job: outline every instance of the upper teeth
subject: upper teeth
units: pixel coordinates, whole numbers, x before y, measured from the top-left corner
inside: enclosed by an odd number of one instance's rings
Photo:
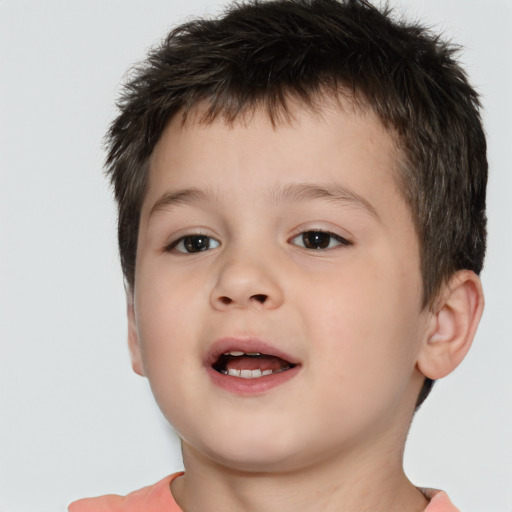
[[[224,353],[224,355],[229,355],[238,357],[241,356],[245,355],[250,356],[259,356],[262,354],[258,352],[251,352],[235,351],[231,351],[229,352]]]

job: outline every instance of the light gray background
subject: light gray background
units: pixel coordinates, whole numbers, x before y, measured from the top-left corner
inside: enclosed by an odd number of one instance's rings
[[[101,138],[114,114],[113,104],[124,72],[172,26],[192,15],[219,11],[219,0],[115,0],[0,0],[0,512],[63,511],[69,501],[80,497],[113,492],[122,494],[151,483],[181,467],[178,444],[153,403],[146,381],[131,373],[127,349],[123,290],[117,255],[114,206],[102,172]],[[489,249],[483,281],[488,300],[485,314],[471,353],[455,374],[440,382],[414,422],[406,454],[406,468],[415,484],[445,488],[463,512],[512,512],[512,271],[512,174],[510,170],[512,138],[512,0],[403,0],[392,2],[412,18],[420,18],[466,47],[461,57],[483,97],[491,173],[489,188]]]

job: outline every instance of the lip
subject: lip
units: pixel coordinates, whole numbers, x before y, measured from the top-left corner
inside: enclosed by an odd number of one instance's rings
[[[207,352],[204,361],[204,365],[213,384],[231,393],[239,395],[250,395],[261,394],[286,382],[298,374],[301,369],[301,364],[298,359],[277,348],[271,344],[260,339],[252,337],[236,338],[223,338],[216,341]],[[285,371],[252,379],[248,379],[222,374],[215,370],[212,366],[222,354],[235,350],[250,352],[258,352],[278,357],[293,364],[293,367]]]

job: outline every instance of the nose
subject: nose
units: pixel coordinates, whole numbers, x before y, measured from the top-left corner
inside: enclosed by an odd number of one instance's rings
[[[277,269],[270,266],[257,255],[242,255],[238,253],[221,264],[218,273],[216,282],[211,295],[211,303],[214,308],[221,311],[232,309],[276,309],[283,303],[284,297],[283,291],[277,276]]]

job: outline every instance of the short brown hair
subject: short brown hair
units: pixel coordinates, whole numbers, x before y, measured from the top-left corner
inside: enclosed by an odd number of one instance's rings
[[[479,98],[455,58],[457,49],[419,25],[394,20],[388,7],[380,11],[365,0],[252,0],[232,7],[220,18],[194,20],[173,30],[133,73],[118,104],[120,112],[107,135],[108,156],[106,169],[114,186],[119,211],[118,232],[122,267],[129,289],[134,287],[137,242],[140,212],[148,180],[148,160],[167,123],[178,111],[184,116],[200,102],[209,105],[203,121],[210,122],[220,115],[230,121],[257,108],[265,108],[274,124],[287,111],[287,97],[293,95],[310,107],[321,94],[349,93],[361,107],[372,109],[397,142],[401,157],[397,176],[403,194],[410,207],[420,243],[424,306],[431,306],[442,284],[458,269],[470,269],[479,274],[483,264],[486,234],[485,193],[487,178],[486,143],[479,112]],[[428,393],[433,382],[427,379],[419,403]]]

